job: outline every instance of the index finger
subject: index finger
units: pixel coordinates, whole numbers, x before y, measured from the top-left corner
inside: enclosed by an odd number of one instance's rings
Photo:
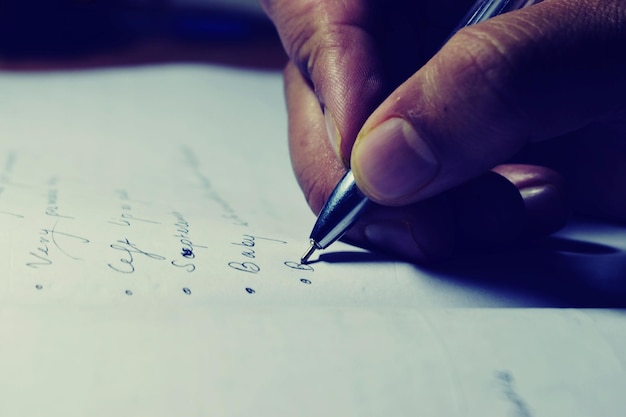
[[[346,165],[349,160],[353,142],[364,121],[384,98],[385,90],[379,52],[373,35],[375,27],[371,2],[354,1],[332,2],[305,0],[262,0],[263,7],[276,26],[284,47],[293,63],[297,66],[315,93],[324,114],[326,129],[333,148]]]

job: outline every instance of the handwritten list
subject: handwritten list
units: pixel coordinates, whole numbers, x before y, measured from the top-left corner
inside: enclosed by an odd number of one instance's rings
[[[280,74],[237,71],[210,67],[173,65],[160,67],[61,73],[5,73],[0,79],[4,99],[0,103],[0,229],[4,234],[0,242],[0,264],[11,266],[3,275],[0,295],[30,302],[117,302],[121,299],[206,303],[392,306],[551,306],[550,300],[531,294],[500,288],[384,258],[338,242],[325,252],[337,255],[305,266],[298,263],[314,220],[292,173],[286,142],[286,123]]]
[[[298,263],[314,220],[293,177],[287,152],[285,117],[280,74],[237,71],[213,67],[176,66],[55,73],[0,73],[0,303],[0,415],[23,416],[172,416],[260,416],[379,415],[408,416],[506,415],[517,416],[566,415],[623,415],[623,354],[626,350],[625,320],[616,312],[491,307],[550,307],[552,300],[465,276],[472,269],[438,271],[381,257],[339,242],[309,266]]]
[[[283,233],[258,234],[254,225],[259,218],[249,219],[249,213],[238,210],[236,201],[222,194],[202,172],[193,149],[186,145],[174,144],[166,153],[171,159],[160,159],[163,148],[144,149],[139,160],[126,160],[97,151],[98,169],[89,175],[77,170],[71,160],[81,155],[71,152],[61,152],[55,161],[49,153],[42,159],[22,150],[9,153],[1,180],[2,185],[0,221],[4,230],[18,231],[18,240],[11,240],[10,262],[20,278],[12,279],[9,291],[51,293],[59,297],[84,292],[112,295],[140,296],[209,295],[218,292],[255,294],[257,281],[270,270],[272,274],[293,275],[296,282],[312,284],[305,274],[313,272],[314,268],[292,261],[298,257],[289,251],[288,237]],[[294,243],[300,247],[306,242],[304,238]],[[90,150],[86,146],[83,155],[89,157]],[[104,166],[104,161],[111,161],[111,167]]]
[[[399,304],[446,305],[454,304],[501,305],[500,296],[482,293],[479,288],[458,288],[453,282],[433,279],[415,266],[391,261],[337,242],[330,253],[362,253],[362,262],[318,262],[307,266],[299,264],[314,218],[292,174],[285,140],[286,126],[280,74],[242,72],[190,66],[166,66],[149,69],[107,70],[50,74],[3,74],[0,83],[8,99],[0,101],[0,228],[9,238],[1,240],[0,262],[11,267],[0,290],[3,297],[18,297],[25,302],[109,303],[124,300],[180,301],[188,303],[212,303],[342,305]],[[524,299],[515,302],[525,304],[535,302]]]

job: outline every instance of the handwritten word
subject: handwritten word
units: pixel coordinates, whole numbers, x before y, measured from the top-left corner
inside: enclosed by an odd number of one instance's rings
[[[181,251],[180,256],[185,259],[175,259],[171,261],[172,265],[179,268],[184,268],[187,272],[191,272],[195,271],[196,267],[195,263],[190,260],[196,259],[195,248],[208,248],[207,246],[203,245],[194,244],[190,237],[190,224],[181,213],[175,212],[171,212],[177,220],[175,224],[177,234],[173,235],[174,237],[178,238],[181,245]]]
[[[309,265],[306,265],[298,262],[292,261],[286,261],[285,260],[284,265],[292,269],[303,271],[314,271],[314,268]]]
[[[230,223],[240,226],[248,227],[248,222],[241,218],[231,205],[216,191],[208,178],[201,172],[199,162],[195,154],[191,148],[184,146],[181,149],[185,162],[185,166],[191,170],[191,174],[189,177],[197,180],[205,194],[206,198],[216,204],[222,211],[222,218],[232,221]]]
[[[74,219],[74,217],[66,215],[59,214],[58,197],[58,190],[55,186],[58,184],[58,180],[55,176],[48,181],[48,184],[52,187],[48,190],[47,197],[47,203],[45,211],[45,215],[61,218],[70,219]]]
[[[142,205],[146,205],[150,204],[148,202],[130,198],[129,194],[126,190],[122,189],[118,189],[114,191],[114,192],[120,201],[137,203]]]
[[[52,265],[53,261],[51,257],[51,248],[55,248],[64,255],[69,258],[77,261],[82,259],[73,255],[73,251],[69,247],[77,243],[84,244],[90,243],[88,239],[75,235],[57,230],[57,222],[50,228],[46,228],[40,229],[39,244],[34,251],[28,252],[36,261],[27,262],[26,266],[37,269],[39,267]]]
[[[128,227],[131,226],[132,222],[139,222],[153,224],[160,224],[159,222],[152,220],[140,217],[136,217],[135,215],[130,213],[132,206],[128,203],[136,200],[131,200],[126,190],[116,190],[116,194],[121,201],[123,202],[121,206],[122,212],[119,216],[119,218],[115,218],[108,221],[108,223],[120,226]],[[142,202],[138,203],[146,204]]]
[[[256,259],[257,255],[257,249],[255,249],[258,244],[258,241],[265,241],[275,243],[286,244],[287,242],[281,240],[244,234],[240,242],[235,243],[234,241],[231,245],[242,247],[241,256],[250,259]],[[233,261],[228,263],[228,266],[236,270],[255,274],[260,272],[261,268],[257,263],[250,261],[243,261],[241,262]]]
[[[3,214],[19,218],[24,218],[24,216],[19,214],[4,211],[0,211],[0,214]]]
[[[108,266],[112,269],[118,272],[127,274],[134,273],[135,271],[134,261],[135,259],[134,255],[141,255],[150,259],[157,260],[165,260],[166,258],[157,254],[148,252],[139,248],[136,244],[130,242],[128,238],[116,241],[118,243],[111,244],[110,247],[115,250],[121,252],[125,255],[120,259],[118,264],[109,263]]]
[[[520,417],[531,417],[532,414],[528,406],[515,389],[514,382],[512,374],[506,371],[499,371],[495,373],[502,390],[507,399],[509,400],[515,409],[515,416]]]
[[[312,272],[315,270],[310,265],[306,265],[298,262],[292,261],[286,261],[285,260],[284,265],[291,269],[302,272]],[[305,278],[299,278],[299,281],[304,284],[310,285],[313,282],[309,279]]]
[[[120,219],[112,219],[108,221],[108,223],[120,226],[131,226],[131,221],[135,221],[140,222],[154,224],[160,224],[160,223],[152,220],[141,218],[136,217],[129,213],[120,213]],[[125,206],[120,207],[124,210],[130,210],[130,206],[123,205]]]
[[[253,273],[255,274],[261,271],[260,267],[255,263],[253,262],[233,262],[228,262],[228,266],[236,270],[244,272]]]

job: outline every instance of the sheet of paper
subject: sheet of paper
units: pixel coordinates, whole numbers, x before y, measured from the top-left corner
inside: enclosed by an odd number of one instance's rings
[[[566,310],[468,309],[262,308],[151,308],[85,309],[73,311],[53,305],[45,314],[28,308],[5,308],[0,317],[0,372],[0,414],[14,416],[169,416],[173,415],[200,416],[384,416],[559,416],[578,417],[623,415],[626,324],[622,313]]]
[[[611,289],[624,256],[623,229],[575,224],[537,252],[522,251],[486,259],[475,256],[431,269],[397,262],[339,243],[327,251],[332,255],[308,267],[297,264],[314,221],[291,172],[286,142],[286,123],[280,75],[201,66],[165,66],[161,67],[61,73],[0,74],[0,343],[0,414],[16,416],[205,415],[236,416],[391,415],[466,416],[620,415],[623,393],[626,322],[619,311],[478,308],[467,307],[567,307],[585,305],[579,298],[563,297],[563,288],[596,277],[595,266],[610,261],[600,276]]]
[[[455,285],[434,281],[414,267],[366,256],[359,262],[320,263],[309,267],[298,265],[314,220],[293,177],[287,152],[285,114],[279,74],[240,73],[217,68],[173,66],[155,69],[135,69],[49,74],[3,74],[0,83],[4,98],[0,103],[1,148],[0,177],[0,227],[8,237],[0,242],[0,262],[11,267],[1,288],[2,296],[34,301],[109,302],[122,298],[171,300],[180,299],[193,303],[299,303],[341,305],[380,303],[433,305],[460,304],[504,304],[508,302],[470,287],[455,291]],[[354,248],[337,244],[332,250],[354,252]]]
[[[3,274],[0,296],[26,302],[111,303],[125,298],[193,303],[258,304],[453,306],[568,306],[568,302],[528,287],[511,286],[506,280],[487,280],[461,277],[477,265],[431,270],[389,260],[337,243],[327,251],[330,260],[305,267],[298,264],[314,220],[292,175],[286,144],[286,123],[280,75],[200,66],[166,66],[160,67],[60,73],[0,74],[0,152],[0,226],[5,238],[0,241],[0,264],[10,266]],[[529,263],[521,255],[513,272],[507,260],[504,273],[511,274],[522,267],[522,284],[538,271],[523,269]],[[480,277],[503,273],[491,259],[474,273]]]

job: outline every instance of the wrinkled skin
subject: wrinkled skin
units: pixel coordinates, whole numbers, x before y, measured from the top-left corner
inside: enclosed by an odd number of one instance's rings
[[[263,0],[263,6],[277,28],[290,59],[284,75],[289,121],[289,142],[294,171],[312,209],[317,213],[343,173],[350,166],[361,190],[379,205],[346,235],[353,243],[417,262],[443,259],[459,246],[481,242],[513,242],[547,234],[562,226],[571,211],[618,221],[626,219],[626,0],[547,0],[463,29],[444,42],[473,2],[465,0],[368,1],[364,0]]]

